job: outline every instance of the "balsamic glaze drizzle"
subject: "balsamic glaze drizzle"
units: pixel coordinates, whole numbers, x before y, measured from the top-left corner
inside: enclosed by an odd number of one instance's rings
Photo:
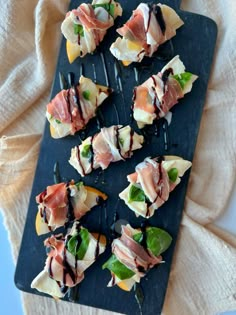
[[[100,55],[102,62],[104,73],[105,77],[106,85],[109,86],[109,82],[107,68],[104,55],[102,51],[100,54]]]
[[[59,74],[59,82],[61,90],[65,89],[65,91],[68,87],[66,80],[64,76],[60,71]]]
[[[167,89],[165,89],[168,79],[171,73],[173,76],[173,69],[171,68],[169,68],[165,70],[162,75],[162,80],[164,84],[163,89],[163,93],[165,93],[165,90]]]
[[[59,166],[58,160],[54,165],[53,172],[54,183],[57,184],[61,182],[62,181],[61,178]]]
[[[67,185],[67,192],[68,204],[68,208],[67,217],[69,222],[73,221],[74,220],[75,220],[74,210],[71,200],[71,194],[70,196],[71,191],[69,187],[69,182]]]
[[[153,12],[159,25],[163,35],[165,34],[166,29],[166,25],[162,12],[161,7],[157,5],[154,5],[153,8]]]

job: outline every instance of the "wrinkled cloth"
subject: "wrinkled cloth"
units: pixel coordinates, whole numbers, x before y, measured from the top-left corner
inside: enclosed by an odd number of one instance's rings
[[[236,167],[236,105],[235,92],[236,70],[236,1],[230,0],[183,0],[181,6],[184,10],[202,14],[210,17],[216,21],[219,30],[214,61],[192,169],[186,198],[185,207],[180,229],[163,310],[164,315],[179,314],[183,315],[200,314],[213,315],[219,312],[236,309],[236,238],[215,227],[214,222],[225,210],[235,181]],[[0,208],[4,216],[4,221],[12,248],[13,259],[16,263],[25,220],[29,198],[45,120],[45,106],[49,99],[60,41],[60,24],[63,19],[68,6],[68,0],[28,0],[1,0],[0,23],[0,201]],[[105,311],[65,302],[57,302],[51,299],[25,293],[21,293],[25,315],[58,314],[62,315],[87,314],[96,315],[110,313]]]

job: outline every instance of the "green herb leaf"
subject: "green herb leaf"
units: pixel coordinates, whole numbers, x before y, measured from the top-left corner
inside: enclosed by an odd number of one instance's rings
[[[121,146],[123,147],[124,145],[124,139],[123,138],[119,138],[118,140]]]
[[[76,256],[77,259],[82,260],[85,255],[88,248],[90,239],[89,237],[89,233],[87,229],[84,228],[80,230],[80,232],[76,235],[75,235],[68,241],[67,246],[68,251],[74,256]]]
[[[174,183],[177,179],[178,175],[178,170],[177,168],[173,168],[169,170],[168,173],[169,180]]]
[[[88,159],[92,157],[91,145],[89,144],[84,146],[82,151],[81,153],[82,157],[87,158],[88,158]]]
[[[108,268],[106,269],[108,269],[113,273],[120,279],[123,280],[131,278],[135,273],[131,270],[129,269],[117,259],[115,255],[114,254],[103,264],[102,269]]]
[[[185,73],[178,74],[173,76],[175,80],[177,80],[179,83],[182,89],[184,89],[185,86],[190,79],[191,79],[192,75],[192,74],[188,72],[183,72]]]
[[[104,8],[114,19],[115,9],[115,5],[113,4],[107,3],[103,3],[105,4],[95,4],[91,6],[94,8],[94,9],[100,7]]]
[[[80,182],[75,183],[75,185],[79,191],[80,189],[83,185],[84,185],[82,181]]]
[[[143,190],[140,188],[134,185],[132,185],[129,192],[129,198],[128,202],[134,202],[132,201],[142,202],[146,200],[146,197]]]
[[[83,37],[84,37],[84,33],[83,26],[78,24],[75,24],[74,22],[74,34],[79,35]]]
[[[61,124],[61,121],[57,119],[55,119],[55,120],[57,124]]]
[[[87,91],[83,91],[83,94],[82,92],[84,99],[85,99],[89,101],[90,99],[90,94],[91,94],[89,90],[85,90]]]
[[[172,241],[172,237],[165,231],[159,228],[154,227],[150,227],[146,229],[146,243],[147,247],[155,256],[159,256],[162,253],[167,250],[170,245]],[[141,242],[143,237],[143,233],[141,232],[134,235],[133,238],[136,242],[140,243]]]

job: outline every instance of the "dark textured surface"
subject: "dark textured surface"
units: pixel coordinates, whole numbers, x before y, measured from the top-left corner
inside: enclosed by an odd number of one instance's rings
[[[177,36],[172,39],[175,55],[179,54],[188,71],[198,75],[199,79],[195,82],[192,92],[186,95],[172,110],[173,114],[172,122],[167,131],[168,141],[168,149],[165,148],[164,133],[165,119],[159,122],[158,136],[152,136],[140,151],[135,152],[133,157],[125,162],[114,163],[97,179],[100,169],[89,175],[83,180],[87,185],[91,185],[107,193],[109,197],[106,207],[97,207],[83,220],[85,225],[91,230],[95,231],[99,229],[99,217],[102,222],[101,231],[109,236],[109,227],[113,220],[115,209],[119,214],[119,218],[126,219],[135,227],[139,226],[143,219],[135,217],[134,213],[128,209],[121,200],[117,205],[118,193],[127,186],[126,175],[134,171],[135,165],[143,160],[146,156],[169,155],[178,155],[189,160],[193,159],[194,152],[204,103],[215,44],[217,29],[215,23],[208,18],[187,12],[177,11],[186,24],[177,31]],[[96,71],[98,83],[106,85],[100,52],[104,53],[108,74],[109,85],[116,91],[101,107],[106,127],[118,123],[126,124],[130,122],[129,116],[132,97],[132,90],[135,85],[134,66],[138,68],[140,84],[151,75],[158,72],[166,63],[157,56],[165,55],[171,43],[166,43],[159,51],[155,58],[146,58],[141,65],[132,65],[126,68],[120,66],[123,95],[119,89],[114,70],[114,58],[109,52],[109,47],[116,37],[115,28],[123,24],[130,16],[132,11],[142,1],[120,1],[124,9],[123,18],[118,18],[113,29],[110,29],[99,49],[95,54],[75,61],[72,65],[68,63],[65,50],[65,40],[63,39],[56,73],[52,91],[52,97],[60,90],[58,76],[58,71],[62,72],[66,77],[69,72],[73,71],[78,81],[82,67],[86,76],[94,79],[94,63]],[[31,280],[43,269],[46,256],[43,241],[47,236],[37,236],[34,227],[37,208],[34,197],[47,186],[53,184],[53,165],[58,160],[63,180],[80,179],[79,175],[68,163],[71,147],[80,143],[78,134],[73,137],[57,140],[52,139],[49,133],[49,126],[46,122],[44,135],[30,201],[29,208],[15,275],[15,281],[18,288],[24,291],[39,294],[36,290],[30,288]],[[173,244],[163,256],[166,263],[150,271],[141,283],[145,296],[143,307],[143,314],[160,314],[163,305],[173,253],[181,219],[189,172],[184,177],[181,184],[173,191],[168,202],[149,220],[149,224],[163,228],[173,236]],[[109,246],[105,253],[85,272],[86,276],[83,282],[79,286],[79,298],[78,303],[128,314],[139,314],[139,309],[134,297],[134,292],[127,293],[116,287],[112,288],[105,287],[110,278],[109,270],[101,271],[102,263],[111,255]],[[90,135],[98,131],[95,118],[86,127],[86,135]],[[162,1],[167,4],[179,6],[180,1]],[[72,1],[71,7],[75,8],[82,2]],[[117,116],[115,108],[118,110],[119,122]]]

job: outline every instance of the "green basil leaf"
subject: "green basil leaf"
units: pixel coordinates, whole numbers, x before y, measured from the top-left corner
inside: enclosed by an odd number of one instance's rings
[[[102,269],[108,268],[106,269],[108,269],[113,273],[120,279],[123,280],[131,278],[135,273],[131,270],[129,269],[117,259],[115,255],[114,254],[103,264]]]
[[[79,35],[83,37],[84,37],[84,33],[83,26],[78,24],[75,24],[74,22],[74,34]]]
[[[77,259],[82,260],[85,255],[88,248],[90,239],[88,230],[84,228],[80,230],[80,232],[76,235],[75,235],[71,238],[69,240],[67,244],[67,248],[68,250],[72,255],[77,257]]]
[[[84,99],[85,99],[89,101],[90,99],[90,94],[91,94],[89,90],[85,90],[87,91],[83,91],[83,94],[82,92]]]
[[[188,72],[183,72],[185,73],[178,74],[173,76],[175,80],[177,80],[179,83],[182,89],[184,89],[185,86],[190,79],[191,79],[192,75],[192,74]]]
[[[129,191],[129,198],[128,202],[134,202],[132,201],[142,202],[146,200],[146,197],[143,190],[140,188],[134,185],[132,185]]]
[[[91,145],[89,144],[84,146],[82,151],[81,153],[82,157],[87,158],[88,158],[88,159],[92,157]]]
[[[172,241],[172,237],[165,231],[159,228],[153,227],[148,227],[146,230],[146,243],[147,247],[155,256],[159,256],[162,253],[167,250],[170,245]],[[141,243],[143,237],[143,233],[141,232],[134,235],[133,238],[136,242]]]
[[[123,147],[124,145],[124,139],[123,138],[119,138],[118,140],[121,146]]]
[[[168,173],[169,180],[174,183],[177,179],[178,175],[178,170],[177,168],[173,168],[169,170]]]
[[[114,19],[115,9],[115,5],[113,4],[107,3],[103,3],[105,4],[95,4],[91,6],[94,8],[94,9],[100,7],[104,8]]]
[[[61,121],[57,119],[55,119],[55,120],[57,124],[61,124]]]
[[[75,185],[76,186],[79,191],[81,187],[81,186],[85,185],[82,183],[84,182],[79,182],[75,183]]]

